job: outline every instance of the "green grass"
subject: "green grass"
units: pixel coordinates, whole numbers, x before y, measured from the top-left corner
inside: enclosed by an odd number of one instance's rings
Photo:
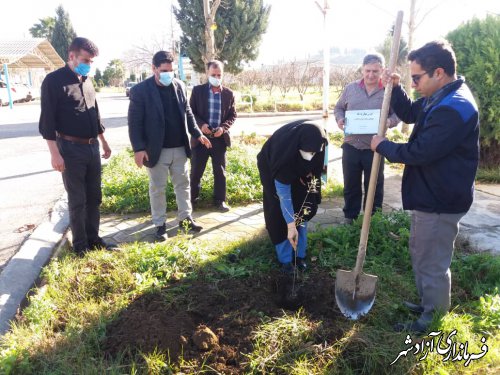
[[[102,185],[103,197],[101,209],[105,213],[123,213],[146,212],[150,211],[148,187],[149,181],[146,168],[137,168],[133,159],[132,151],[130,149],[113,157],[104,168],[102,176]],[[242,134],[233,141],[233,147],[227,153],[226,173],[227,183],[227,197],[229,205],[242,205],[262,200],[262,188],[256,162],[256,157],[266,139],[253,133],[248,135]],[[211,206],[213,199],[213,170],[210,159],[202,178],[199,207]],[[332,180],[324,188],[325,197],[342,196],[342,187]],[[167,210],[176,210],[177,208],[172,184],[170,179],[167,184]]]
[[[103,201],[102,206],[103,212],[125,213],[140,212],[146,212],[150,210],[148,190],[149,179],[145,167],[140,169],[135,166],[132,153],[129,149],[112,158],[103,171],[102,180]],[[227,181],[227,197],[230,205],[240,205],[262,200],[262,192],[259,175],[256,164],[256,156],[260,149],[258,145],[235,141],[234,147],[227,151],[226,173]],[[212,204],[213,198],[213,172],[210,159],[202,179],[202,189],[200,193],[200,206]],[[169,179],[167,186],[167,210],[173,210],[177,209],[172,183]],[[260,141],[260,137],[255,137],[254,142]]]
[[[170,304],[185,292],[179,280],[205,280],[214,284],[218,281],[268,273],[273,266],[274,256],[267,238],[235,243],[213,242],[207,243],[195,242],[181,236],[161,244],[136,243],[126,246],[123,252],[94,251],[81,260],[66,252],[43,269],[44,286],[34,291],[20,321],[2,339],[0,350],[0,374],[127,374],[202,373],[210,370],[202,363],[172,362],[167,353],[156,351],[129,356],[124,353],[113,358],[104,357],[101,346],[106,334],[106,326],[137,297],[173,285],[166,297]],[[434,322],[430,329],[448,332],[457,329],[457,343],[468,343],[470,353],[479,353],[483,335],[489,348],[487,355],[465,367],[463,361],[443,362],[443,357],[432,352],[425,360],[419,361],[420,355],[410,354],[389,367],[400,351],[407,349],[404,333],[394,333],[391,327],[394,322],[412,318],[399,302],[404,299],[415,299],[416,294],[408,252],[409,218],[403,211],[386,215],[376,214],[373,219],[364,271],[379,276],[376,302],[368,316],[355,322],[334,316],[317,321],[306,311],[283,313],[279,316],[261,316],[261,323],[252,334],[253,349],[247,354],[246,373],[264,374],[496,374],[500,369],[500,297],[498,287],[500,276],[500,258],[486,253],[478,254],[457,250],[452,263],[453,283],[452,300],[453,310]],[[334,276],[337,269],[350,269],[354,266],[361,223],[360,219],[353,225],[326,229],[309,235],[309,254],[320,269]],[[339,330],[335,338],[324,336],[331,329]],[[236,263],[229,261],[229,254],[236,254],[240,260]],[[327,285],[317,285],[321,288],[332,287]]]
[[[477,172],[476,179],[477,182],[488,183],[499,184],[500,182],[500,167],[493,168],[486,168],[480,167]]]

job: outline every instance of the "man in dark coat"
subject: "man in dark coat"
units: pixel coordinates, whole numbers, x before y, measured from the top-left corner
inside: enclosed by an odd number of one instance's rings
[[[199,198],[202,177],[209,157],[211,157],[214,177],[214,193],[213,198],[215,207],[222,212],[227,212],[230,208],[226,203],[226,178],[225,174],[226,164],[226,149],[231,146],[229,130],[236,118],[235,101],[233,92],[229,88],[222,86],[223,68],[222,62],[215,60],[207,64],[208,83],[194,87],[190,100],[190,105],[198,125],[203,133],[210,138],[212,145],[211,149],[204,148],[195,138],[193,142],[193,156],[191,160],[191,197],[193,205]]]
[[[178,210],[179,228],[198,232],[203,228],[196,224],[192,218],[192,208],[190,200],[190,193],[188,165],[188,159],[191,155],[189,135],[197,139],[206,147],[211,147],[210,141],[201,132],[196,124],[187,99],[186,89],[183,82],[175,78],[172,65],[173,57],[169,52],[159,51],[153,57],[153,76],[138,84],[131,89],[128,116],[129,136],[133,148],[135,161],[138,167],[146,166],[150,179],[149,192],[152,216],[152,220],[156,228],[156,236],[159,241],[166,237],[166,199],[165,192],[167,175],[170,174],[174,189]]]
[[[320,192],[320,183],[327,143],[326,135],[322,128],[305,120],[300,120],[283,126],[274,133],[266,142],[257,157],[258,167],[263,188],[263,202],[266,227],[272,242],[276,248],[278,259],[282,266],[282,271],[287,274],[293,273],[295,265],[301,270],[306,270],[307,222],[315,215],[321,199]]]

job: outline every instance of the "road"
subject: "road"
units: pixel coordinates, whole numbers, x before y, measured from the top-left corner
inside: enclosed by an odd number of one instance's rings
[[[38,121],[40,113],[40,103],[36,102],[15,104],[13,109],[6,107],[0,107],[0,148],[3,152],[0,157],[0,271],[34,229],[47,218],[52,207],[65,191],[60,174],[52,170],[50,163],[50,156],[45,142],[38,133]],[[129,100],[122,94],[98,94],[99,105],[108,141],[115,154],[129,145],[126,116]],[[232,129],[232,135],[247,134],[269,135],[282,125],[305,116],[285,116],[238,118]],[[321,122],[320,115],[310,117]]]

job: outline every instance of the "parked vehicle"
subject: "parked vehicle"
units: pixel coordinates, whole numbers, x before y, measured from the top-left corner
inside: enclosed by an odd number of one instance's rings
[[[136,82],[128,82],[126,85],[126,96],[129,97],[130,93],[130,89],[135,85],[138,83]]]
[[[14,103],[23,102],[27,102],[33,100],[40,97],[40,90],[31,86],[27,84],[21,83],[12,83],[10,86],[11,92],[11,96]],[[9,99],[6,82],[0,79],[0,106],[9,104]]]
[[[7,84],[2,80],[0,80],[0,105],[8,105],[9,101],[9,97],[7,89]],[[18,92],[17,88],[13,85],[10,86],[11,91],[11,95],[13,102],[18,102],[21,98],[20,94]]]

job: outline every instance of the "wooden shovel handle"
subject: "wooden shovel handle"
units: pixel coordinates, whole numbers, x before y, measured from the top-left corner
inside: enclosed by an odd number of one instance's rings
[[[356,263],[353,275],[357,278],[363,267],[365,258],[368,238],[376,184],[377,180],[381,158],[380,154],[375,151],[373,159],[365,207]],[[401,32],[403,16],[403,12],[399,11],[397,15],[392,44],[389,65],[389,71],[394,72],[398,56]],[[393,85],[392,80],[385,87],[378,131],[378,136],[385,136],[386,126],[390,104]]]

